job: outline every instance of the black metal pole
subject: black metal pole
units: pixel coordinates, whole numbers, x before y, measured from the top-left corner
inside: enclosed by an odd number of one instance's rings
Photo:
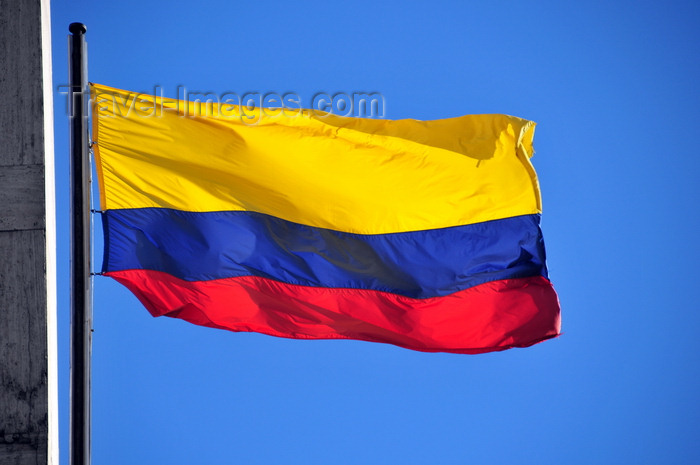
[[[71,321],[70,364],[70,465],[90,465],[90,395],[91,357],[92,307],[90,253],[90,173],[86,97],[87,93],[86,26],[80,23],[72,23],[69,27],[69,81],[70,131],[71,237]]]

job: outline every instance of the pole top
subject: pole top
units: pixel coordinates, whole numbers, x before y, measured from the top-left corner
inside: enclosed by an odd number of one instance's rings
[[[77,35],[78,34],[84,34],[87,32],[87,28],[85,24],[77,22],[76,22],[69,24],[69,31],[73,34]]]

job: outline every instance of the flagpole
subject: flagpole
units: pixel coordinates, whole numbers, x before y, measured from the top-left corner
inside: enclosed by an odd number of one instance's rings
[[[69,27],[69,53],[70,157],[71,252],[71,320],[70,361],[70,465],[90,465],[90,387],[92,312],[92,299],[90,257],[90,203],[89,178],[90,174],[87,119],[87,110],[85,97],[87,93],[86,26],[81,23],[72,23]]]

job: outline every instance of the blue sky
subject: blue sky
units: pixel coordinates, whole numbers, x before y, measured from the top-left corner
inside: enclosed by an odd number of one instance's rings
[[[294,92],[308,100],[317,92],[379,91],[386,100],[387,118],[432,119],[479,113],[506,113],[537,121],[534,162],[543,191],[543,226],[551,278],[561,299],[564,335],[530,348],[476,356],[420,353],[381,344],[350,341],[298,341],[209,329],[166,318],[153,319],[128,291],[104,277],[95,279],[93,373],[93,464],[458,464],[513,463],[620,464],[697,463],[700,459],[697,437],[700,426],[700,305],[697,298],[699,172],[695,115],[700,106],[699,3],[689,1],[389,2],[95,2],[61,0],[52,3],[54,88],[67,82],[66,42],[69,22],[83,21],[88,27],[90,81],[140,92],[161,86],[166,96],[176,97],[176,87],[215,92]],[[64,96],[55,94],[59,293],[60,446],[62,463],[68,463],[68,123]],[[95,267],[101,266],[101,241],[97,239]]]

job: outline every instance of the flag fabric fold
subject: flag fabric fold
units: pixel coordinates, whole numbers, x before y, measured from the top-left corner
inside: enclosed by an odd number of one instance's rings
[[[303,109],[292,112],[236,109],[222,104],[182,102],[92,84],[93,138],[105,238],[104,273],[131,289],[152,315],[176,317],[199,325],[302,339],[354,339],[386,343],[427,352],[479,353],[528,346],[560,334],[560,314],[557,296],[548,278],[540,223],[540,195],[536,175],[530,161],[535,123],[507,115],[475,115],[432,121],[344,118]]]

